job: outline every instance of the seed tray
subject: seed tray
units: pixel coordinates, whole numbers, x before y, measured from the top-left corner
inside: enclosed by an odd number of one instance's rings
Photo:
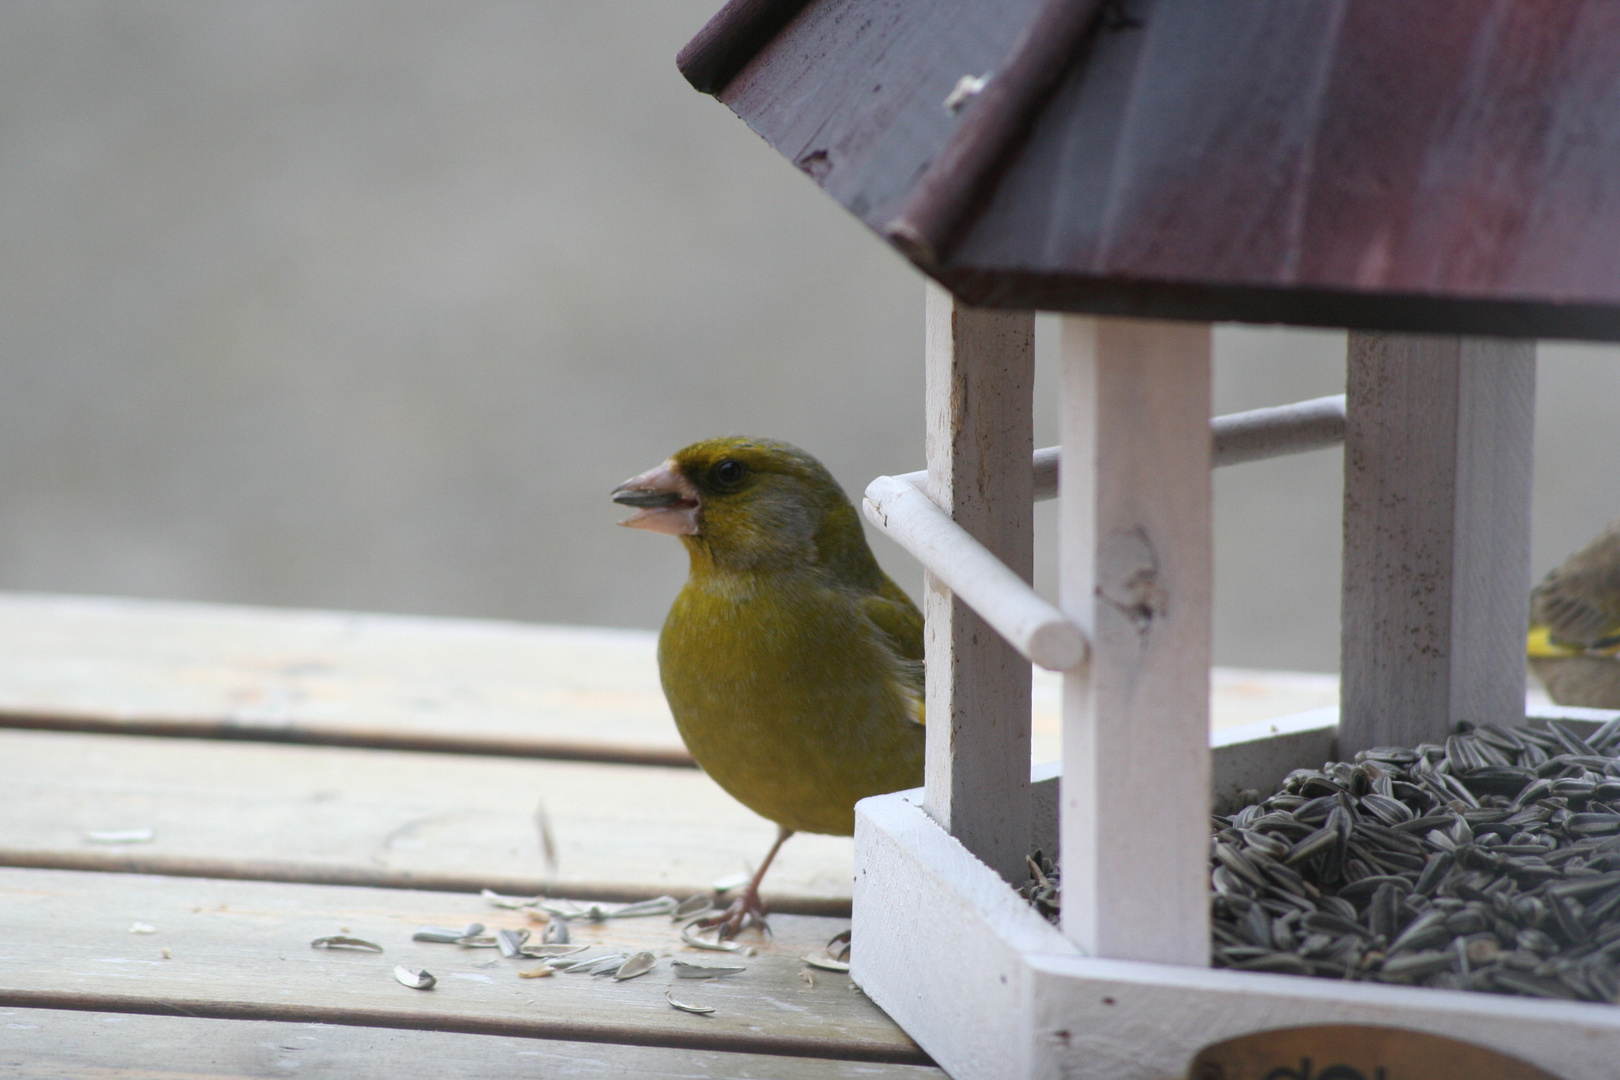
[[[1418,1030],[1456,1038],[1524,1059],[1567,1080],[1609,1080],[1620,1052],[1620,1009],[1606,1003],[1517,997],[1437,986],[1409,985],[1090,958],[922,811],[920,790],[864,800],[857,812],[853,978],[957,1080],[999,1077],[1106,1077],[1110,1080],[1156,1080],[1184,1074],[1194,1054],[1207,1045],[1257,1031],[1308,1024],[1370,1024]],[[1309,769],[1337,755],[1322,751],[1333,730],[1321,711],[1298,722],[1270,723],[1281,735],[1238,733],[1213,750],[1216,791],[1272,790],[1295,768]],[[1032,844],[1054,851],[1055,827],[1050,811],[1038,814]],[[1036,808],[1056,807],[1056,778],[1047,773],[1036,776]],[[1598,725],[1572,723],[1568,730],[1585,739]]]

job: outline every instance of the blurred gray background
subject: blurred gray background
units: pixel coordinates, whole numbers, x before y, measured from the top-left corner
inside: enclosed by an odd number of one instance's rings
[[[716,103],[688,89],[672,57],[721,0],[595,0],[591,3],[243,0],[9,0],[0,7],[0,588],[656,627],[684,572],[684,556],[668,539],[616,528],[607,490],[693,439],[738,431],[786,438],[820,455],[854,494],[873,475],[921,466],[922,280]],[[1326,670],[1336,668],[1340,456],[1325,452],[1218,473],[1216,659],[1224,664]],[[1620,511],[1620,354],[1602,347],[1550,346],[1542,349],[1534,572],[1542,573]],[[1218,335],[1218,412],[1342,391],[1343,335],[1223,326]],[[1040,439],[1051,443],[1055,320],[1042,318]],[[884,563],[914,592],[921,575],[896,549],[879,544]],[[1041,584],[1050,589],[1052,516],[1042,511]]]

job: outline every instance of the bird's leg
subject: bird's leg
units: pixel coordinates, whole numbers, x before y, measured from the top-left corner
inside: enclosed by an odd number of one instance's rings
[[[704,928],[719,928],[719,937],[723,939],[733,937],[748,925],[757,925],[768,931],[765,908],[759,897],[759,887],[782,844],[793,834],[793,830],[780,825],[777,837],[757,871],[725,911],[700,921],[699,925]]]

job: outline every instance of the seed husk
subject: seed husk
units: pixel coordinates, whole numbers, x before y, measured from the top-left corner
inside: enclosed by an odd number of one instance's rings
[[[498,929],[495,935],[498,947],[504,957],[514,959],[523,956],[523,946],[530,935],[528,929]]]
[[[409,988],[421,990],[430,990],[436,985],[436,979],[427,969],[415,970],[402,965],[397,965],[393,970],[393,974],[396,981]]]
[[[621,964],[613,974],[613,980],[618,981],[623,981],[646,974],[656,967],[657,959],[651,951],[641,951],[632,955]]]
[[[745,965],[701,965],[675,959],[672,963],[675,977],[681,979],[702,979],[720,977],[745,971]]]
[[[368,940],[344,935],[333,935],[314,939],[311,943],[311,947],[332,949],[336,948],[375,952],[380,953],[384,951],[382,946]]]
[[[819,969],[836,972],[848,972],[851,966],[848,962],[834,959],[826,956],[818,956],[812,953],[805,955],[802,959],[805,964]]]
[[[713,1014],[716,1010],[714,1006],[707,1006],[695,1005],[678,1001],[672,997],[670,991],[666,990],[666,1000],[673,1008],[685,1012],[700,1015]]]

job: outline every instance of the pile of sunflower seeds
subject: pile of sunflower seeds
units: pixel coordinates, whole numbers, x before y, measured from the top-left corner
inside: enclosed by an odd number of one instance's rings
[[[1590,1001],[1620,1002],[1620,718],[1583,738],[1562,724],[1512,729],[1465,725],[1443,745],[1423,744],[1412,750],[1380,747],[1357,754],[1355,763],[1328,763],[1318,770],[1296,770],[1285,779],[1282,791],[1231,816],[1216,816],[1212,849],[1212,940],[1215,966]]]
[[[1583,737],[1555,720],[1531,729],[1464,725],[1442,745],[1424,744],[1412,749],[1379,747],[1357,754],[1355,763],[1335,762],[1289,774],[1280,792],[1229,816],[1215,816],[1211,852],[1213,958],[1217,967],[1620,1004],[1620,718]],[[1031,878],[1018,892],[1054,924],[1060,915],[1059,868],[1038,850],[1030,858]]]
[[[1030,880],[1017,889],[1018,893],[1035,908],[1038,913],[1054,924],[1059,922],[1061,910],[1061,889],[1059,869],[1056,862],[1037,848],[1026,859],[1030,872]]]

